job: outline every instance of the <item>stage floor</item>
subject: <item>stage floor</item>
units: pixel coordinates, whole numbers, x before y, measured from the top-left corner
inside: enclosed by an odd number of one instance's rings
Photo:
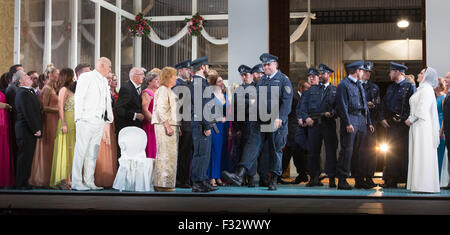
[[[257,187],[253,188],[243,187],[225,186],[214,192],[206,193],[192,193],[191,189],[185,189],[177,188],[175,192],[122,192],[115,190],[85,191],[55,190],[34,189],[30,190],[12,190],[0,189],[0,210],[12,212],[17,211],[23,211],[44,210],[48,212],[91,211],[117,211],[144,213],[221,213],[282,214],[403,214],[407,215],[416,214],[450,214],[450,190],[442,190],[438,194],[413,193],[403,188],[391,189],[376,188],[368,190],[355,189],[351,190],[340,190],[329,188],[327,184],[321,187],[306,187],[304,183],[299,185],[278,185],[278,191],[270,191],[265,187]]]

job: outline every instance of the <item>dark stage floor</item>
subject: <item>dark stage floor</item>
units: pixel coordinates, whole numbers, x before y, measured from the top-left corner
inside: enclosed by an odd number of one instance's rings
[[[384,189],[379,187],[368,190],[343,190],[331,189],[326,186],[310,188],[302,184],[299,185],[278,185],[278,191],[270,191],[266,188],[258,187],[253,188],[228,186],[222,187],[217,191],[209,193],[192,193],[190,189],[177,188],[176,192],[165,193],[151,192],[121,192],[114,190],[88,191],[48,190],[39,189],[27,190],[12,190],[0,189],[0,211],[4,214],[24,213],[36,211],[44,211],[50,214],[55,213],[68,213],[99,212],[106,213],[111,212],[138,213],[194,213],[225,214],[229,213],[272,214],[388,214],[395,215],[450,214],[450,190],[442,190],[437,194],[422,194],[412,193],[404,188],[394,189]]]

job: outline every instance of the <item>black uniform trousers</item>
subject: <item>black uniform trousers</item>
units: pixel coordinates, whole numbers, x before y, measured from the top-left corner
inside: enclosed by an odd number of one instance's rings
[[[28,186],[28,180],[30,176],[31,172],[33,158],[37,139],[38,138],[28,131],[28,127],[22,126],[16,122],[15,128],[16,140],[18,148],[17,158],[16,163],[16,187],[23,187]]]
[[[191,183],[189,181],[190,177],[189,175],[190,163],[192,159],[193,149],[193,141],[192,134],[191,123],[184,120],[181,124],[181,130],[182,134],[179,139],[178,151],[177,168],[177,174],[176,179],[177,183],[183,184],[183,183],[187,184]]]
[[[326,159],[325,166],[325,172],[328,177],[336,177],[336,172],[337,158],[336,154],[338,141],[336,131],[336,122],[333,118],[333,120],[323,120],[321,124],[318,123],[318,120],[314,120],[315,124],[311,127],[308,127],[308,172],[311,177],[318,176],[321,174],[320,167],[320,157],[322,145],[322,141],[324,140],[325,144]]]

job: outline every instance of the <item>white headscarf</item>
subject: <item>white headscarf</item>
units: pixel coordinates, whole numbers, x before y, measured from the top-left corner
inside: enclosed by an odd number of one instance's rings
[[[425,82],[430,84],[433,88],[433,89],[437,87],[438,83],[438,74],[436,70],[430,67],[428,67],[425,72],[423,80],[420,83],[420,84],[425,83]]]

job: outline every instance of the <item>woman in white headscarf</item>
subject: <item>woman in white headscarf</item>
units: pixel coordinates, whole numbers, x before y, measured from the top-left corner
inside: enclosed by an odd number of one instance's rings
[[[410,97],[409,101],[411,110],[409,118],[404,122],[410,127],[409,134],[409,159],[408,168],[407,189],[419,193],[436,193],[440,192],[438,169],[437,150],[439,143],[439,122],[434,89],[438,84],[438,73],[432,68],[429,67],[422,70],[417,79],[420,85],[415,94]]]

